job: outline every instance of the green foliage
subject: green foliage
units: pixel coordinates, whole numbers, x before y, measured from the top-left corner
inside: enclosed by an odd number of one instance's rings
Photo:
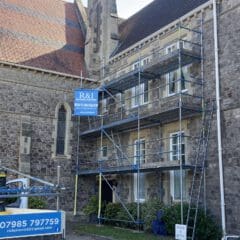
[[[45,209],[47,207],[47,203],[46,202],[43,198],[39,197],[29,197],[28,202],[28,204],[29,208],[34,209]]]
[[[218,226],[208,214],[206,216],[202,209],[199,209],[198,212],[197,224],[196,229],[195,239],[198,240],[208,240],[210,239],[217,240],[221,238],[221,233]],[[167,233],[170,235],[174,235],[175,228],[175,224],[181,222],[181,208],[180,204],[176,204],[171,206],[164,209],[164,214],[163,219],[166,225]],[[184,205],[184,215],[184,221],[187,217],[187,215],[188,205]]]
[[[105,220],[106,225],[107,224],[116,225],[116,222],[114,221],[110,221],[116,219],[116,217],[118,214],[118,213],[122,207],[120,203],[108,203],[106,206],[104,213],[104,217],[110,220]]]
[[[157,212],[163,208],[163,203],[158,199],[152,199],[143,204],[142,209],[142,218],[144,222],[144,231],[146,231],[150,232],[152,229],[152,222],[156,219],[157,213]]]
[[[196,240],[201,240],[216,239],[221,239],[221,231],[218,225],[214,222],[212,217],[208,214],[206,216],[203,210],[200,210],[198,213],[198,220],[196,232]]]
[[[118,222],[118,226],[123,227],[135,229],[137,227],[135,223],[132,222],[132,220],[129,215],[123,207],[121,207],[119,213],[118,211],[116,219],[122,220],[122,222]],[[127,206],[126,207],[134,219],[135,220],[137,220],[137,203],[129,203],[125,205]]]
[[[157,218],[157,214],[161,209],[164,212],[163,219],[166,225],[166,229],[168,234],[174,236],[175,232],[175,224],[180,223],[181,221],[181,204],[176,204],[171,206],[165,207],[161,201],[157,199],[153,199],[146,202],[140,205],[140,218],[144,223],[144,231],[150,232],[152,227],[152,222]],[[132,220],[126,211],[120,203],[107,203],[105,210],[102,211],[105,218],[120,221],[115,221],[105,220],[104,223],[112,225],[126,228],[137,229],[138,225],[132,222]],[[198,219],[195,237],[196,240],[208,240],[210,239],[217,240],[221,238],[221,233],[219,228],[210,216],[209,214],[205,215],[203,210],[199,208],[198,215]],[[93,196],[90,200],[87,206],[83,209],[86,214],[97,214],[98,206],[98,200],[96,196]],[[126,207],[134,219],[137,220],[137,203],[127,203]],[[184,220],[186,220],[188,208],[188,204],[185,204],[183,210],[184,208]]]
[[[104,214],[104,217],[110,219],[116,219],[121,221],[107,221],[106,219],[105,223],[106,223],[117,226],[130,228],[135,229],[138,227],[135,223],[132,223],[132,220],[126,211],[120,203],[108,203],[106,207]],[[144,230],[150,232],[151,230],[152,221],[156,219],[157,212],[164,207],[161,201],[157,199],[154,199],[147,202],[143,203],[140,204],[140,214],[141,212],[140,218],[144,223]],[[127,202],[126,207],[135,220],[137,220],[137,203],[128,203]]]
[[[8,198],[4,199],[5,206],[6,205],[8,205],[14,203],[19,199],[17,198]],[[1,199],[0,198],[0,200],[1,200]]]
[[[98,197],[96,195],[92,196],[89,200],[89,201],[85,206],[83,209],[83,212],[87,215],[89,216],[94,214],[97,215],[98,213]]]

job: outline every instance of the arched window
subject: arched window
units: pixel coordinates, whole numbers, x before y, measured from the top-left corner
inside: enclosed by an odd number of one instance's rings
[[[58,111],[57,129],[56,153],[58,155],[64,155],[65,151],[66,137],[66,124],[67,112],[64,106],[65,105],[61,105]]]
[[[71,109],[68,103],[64,102],[61,102],[57,104],[55,111],[55,119],[53,120],[54,130],[52,134],[53,141],[52,150],[52,158],[54,158],[58,156],[64,157],[70,159],[71,157],[72,149],[70,145],[70,143],[72,139],[72,135],[71,130],[73,126],[72,122],[71,121]]]

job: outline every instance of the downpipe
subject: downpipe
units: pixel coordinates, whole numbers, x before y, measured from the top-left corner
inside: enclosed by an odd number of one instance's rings
[[[218,29],[217,8],[217,4],[216,0],[213,0],[213,11],[214,43],[215,67],[216,92],[217,117],[217,129],[218,149],[219,173],[220,188],[221,204],[221,212],[222,232],[222,240],[226,240],[226,224],[225,207],[225,203],[224,184],[223,163],[222,154],[222,146],[221,125],[221,106],[220,89],[219,68],[219,54],[218,49],[219,51],[218,42]]]

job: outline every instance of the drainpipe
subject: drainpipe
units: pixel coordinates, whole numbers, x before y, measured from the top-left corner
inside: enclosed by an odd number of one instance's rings
[[[218,151],[219,169],[220,185],[221,205],[221,212],[222,230],[223,238],[221,239],[225,239],[226,233],[226,225],[225,206],[224,185],[223,166],[222,151],[222,147],[221,126],[221,114],[220,89],[219,68],[219,64],[218,43],[218,30],[217,9],[217,5],[216,0],[213,0],[213,14],[214,34],[214,42],[215,62],[215,69],[216,89],[216,95],[217,115],[217,129],[218,147]]]

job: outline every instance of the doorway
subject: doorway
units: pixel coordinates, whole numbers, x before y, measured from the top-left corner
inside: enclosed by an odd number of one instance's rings
[[[104,181],[102,181],[102,202],[106,203],[105,204],[113,202],[113,194],[111,189],[108,184],[108,183],[109,183],[112,188],[113,184],[113,181],[111,180],[107,183],[104,179]]]

